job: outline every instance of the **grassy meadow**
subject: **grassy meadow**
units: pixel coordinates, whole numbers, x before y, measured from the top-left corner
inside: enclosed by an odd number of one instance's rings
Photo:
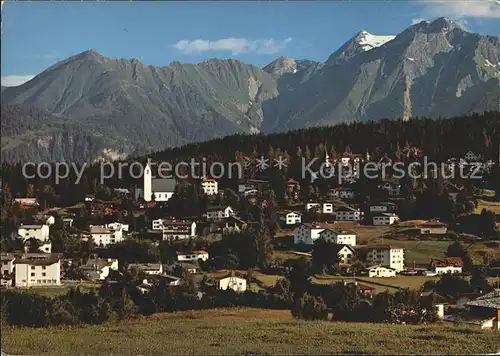
[[[306,322],[293,319],[289,311],[245,308],[234,308],[161,314],[136,319],[93,326],[69,327],[57,327],[41,329],[4,327],[2,331],[2,350],[9,354],[63,355],[75,354],[86,355],[113,355],[238,354],[249,352],[277,354],[332,354],[337,353],[404,354],[470,354],[500,352],[499,334],[451,324],[419,326],[331,322]]]

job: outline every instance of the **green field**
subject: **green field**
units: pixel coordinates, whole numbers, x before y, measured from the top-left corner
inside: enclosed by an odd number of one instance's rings
[[[74,288],[79,287],[82,292],[86,292],[95,289],[99,288],[100,284],[89,282],[85,282],[85,283],[65,285],[54,287],[37,287],[21,288],[17,288],[14,290],[23,292],[23,291],[40,294],[49,297],[55,297],[59,295],[65,294],[71,289],[69,288]]]
[[[289,311],[269,310],[244,308],[240,309],[221,309],[158,315],[138,319],[95,326],[69,327],[58,327],[41,329],[4,327],[2,331],[2,350],[9,354],[66,355],[74,354],[87,355],[112,355],[235,354],[253,352],[277,354],[330,354],[334,353],[409,354],[470,354],[500,352],[499,334],[495,332],[485,332],[468,327],[447,324],[418,326],[329,322],[306,322],[292,319]]]

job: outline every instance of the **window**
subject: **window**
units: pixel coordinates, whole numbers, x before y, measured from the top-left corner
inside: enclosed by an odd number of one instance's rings
[[[32,278],[33,277],[35,276],[35,273],[32,273],[30,274]]]
[[[45,270],[46,270],[46,266],[43,266],[42,269]]]
[[[45,277],[46,275],[45,271],[43,274],[42,272],[42,277]]]
[[[31,270],[35,270],[35,266],[31,266]]]

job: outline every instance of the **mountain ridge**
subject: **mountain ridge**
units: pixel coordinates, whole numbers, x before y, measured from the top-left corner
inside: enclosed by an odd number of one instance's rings
[[[475,112],[500,109],[500,46],[498,37],[468,33],[453,21],[441,18],[431,22],[423,22],[413,25],[396,35],[373,35],[363,29],[322,62],[280,57],[261,68],[235,59],[210,59],[194,64],[174,61],[165,66],[157,67],[144,64],[136,59],[106,58],[94,50],[87,50],[56,63],[31,80],[17,87],[2,88],[2,104],[42,110],[47,121],[58,121],[53,115],[65,117],[68,124],[42,126],[48,130],[64,136],[76,132],[91,141],[96,140],[87,151],[89,160],[101,156],[102,150],[130,154],[163,149],[238,133],[278,132],[305,127],[392,117],[407,119],[414,116],[446,117]],[[15,158],[15,144],[25,148],[21,159],[29,158],[29,150],[37,147],[25,133],[9,136],[9,145],[2,144],[2,157]],[[65,154],[68,144],[54,149],[62,158],[71,160],[75,154]]]

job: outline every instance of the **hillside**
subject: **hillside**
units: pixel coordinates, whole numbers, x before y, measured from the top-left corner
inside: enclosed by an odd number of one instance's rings
[[[102,134],[92,132],[92,127],[87,127],[82,123],[73,121],[61,115],[51,114],[45,111],[30,107],[2,104],[1,109],[1,130],[2,134],[1,151],[1,161],[19,161],[23,162],[36,161],[60,161],[81,162],[93,158],[114,159],[119,158],[119,152],[104,149],[111,144]]]
[[[57,63],[23,85],[1,89],[2,104],[18,105],[23,110],[42,109],[48,116],[34,138],[31,131],[18,131],[10,137],[8,144],[2,144],[2,158],[11,161],[50,159],[55,161],[61,157],[69,159],[92,160],[107,152],[109,157],[119,157],[121,153],[138,154],[239,133],[280,132],[298,128],[386,118],[447,117],[500,109],[500,38],[469,33],[453,22],[442,18],[432,22],[424,22],[411,26],[400,34],[379,36],[361,31],[332,54],[324,63],[281,57],[262,68],[235,60],[212,59],[196,64],[172,63],[164,67],[148,66],[135,59],[111,59],[89,50]],[[88,141],[82,153],[77,155],[70,151],[71,144],[64,144],[64,137],[73,137],[75,126]],[[36,152],[39,137],[50,137],[54,139],[60,152],[47,155]],[[5,126],[15,125],[16,117],[6,115]],[[58,124],[62,115],[66,124]]]

